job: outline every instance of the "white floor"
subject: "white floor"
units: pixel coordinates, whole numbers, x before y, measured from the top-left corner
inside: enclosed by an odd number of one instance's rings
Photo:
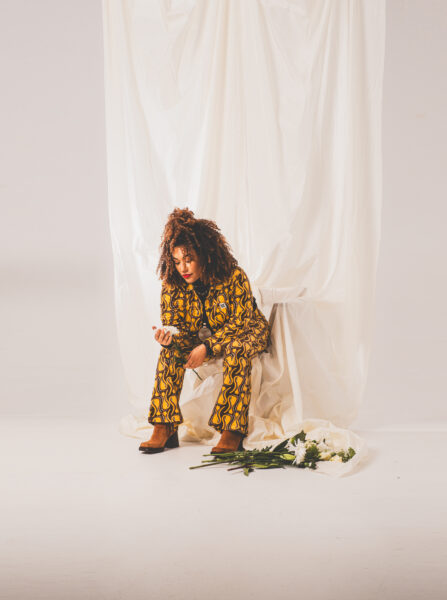
[[[307,597],[313,600],[422,599],[440,600],[447,597],[447,545],[445,452],[447,432],[356,432],[367,440],[371,457],[357,473],[336,480],[313,471],[293,469],[257,471],[248,477],[219,467],[191,470],[187,467],[198,464],[209,447],[189,445],[154,455],[140,455],[137,440],[119,435],[117,425],[68,420],[29,419],[4,421],[1,429],[3,473],[3,549],[0,558],[3,599],[185,599],[295,599]]]

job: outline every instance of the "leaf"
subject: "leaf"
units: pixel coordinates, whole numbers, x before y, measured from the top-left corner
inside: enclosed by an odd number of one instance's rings
[[[316,461],[320,459],[320,453],[317,446],[315,444],[311,444],[306,450],[304,461],[308,462],[309,461]]]
[[[281,454],[280,458],[281,458],[287,461],[292,461],[296,458],[294,454],[290,454],[286,453],[287,454]]]
[[[341,456],[343,462],[347,462],[349,460],[356,454],[355,450],[351,447],[349,447],[347,452],[343,450],[337,453],[340,457]]]
[[[286,447],[289,440],[290,439],[286,439],[273,448],[273,452],[282,450],[283,449]]]
[[[298,441],[305,442],[309,440],[306,440],[306,434],[303,429],[302,431],[296,434],[292,437],[290,439],[290,443],[294,446],[296,446]]]

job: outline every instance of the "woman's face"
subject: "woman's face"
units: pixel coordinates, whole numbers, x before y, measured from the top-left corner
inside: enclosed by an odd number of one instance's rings
[[[181,247],[175,247],[172,254],[174,263],[180,275],[190,284],[200,278],[201,274],[201,268],[197,254],[193,249],[188,253],[184,254],[185,250]]]

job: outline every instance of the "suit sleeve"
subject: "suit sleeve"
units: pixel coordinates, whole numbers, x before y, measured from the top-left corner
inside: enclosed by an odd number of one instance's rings
[[[175,341],[181,346],[189,339],[189,331],[185,328],[183,300],[179,296],[178,291],[173,287],[163,283],[162,285],[160,305],[161,321],[163,326],[173,326],[177,328],[179,332],[171,335],[171,343],[167,345],[160,344],[167,349],[171,347]]]
[[[229,301],[230,307],[230,316],[226,323],[211,336],[206,341],[207,351],[212,355],[218,354],[221,350],[222,343],[226,343],[230,339],[239,333],[248,328],[253,314],[253,297],[252,292],[248,278],[242,269],[236,268],[233,275],[230,287]]]

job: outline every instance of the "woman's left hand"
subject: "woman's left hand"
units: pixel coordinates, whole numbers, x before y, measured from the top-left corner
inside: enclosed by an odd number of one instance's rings
[[[206,347],[204,344],[200,344],[200,345],[194,348],[187,357],[187,361],[184,366],[186,368],[196,368],[200,366],[204,361],[206,357],[207,353]]]

